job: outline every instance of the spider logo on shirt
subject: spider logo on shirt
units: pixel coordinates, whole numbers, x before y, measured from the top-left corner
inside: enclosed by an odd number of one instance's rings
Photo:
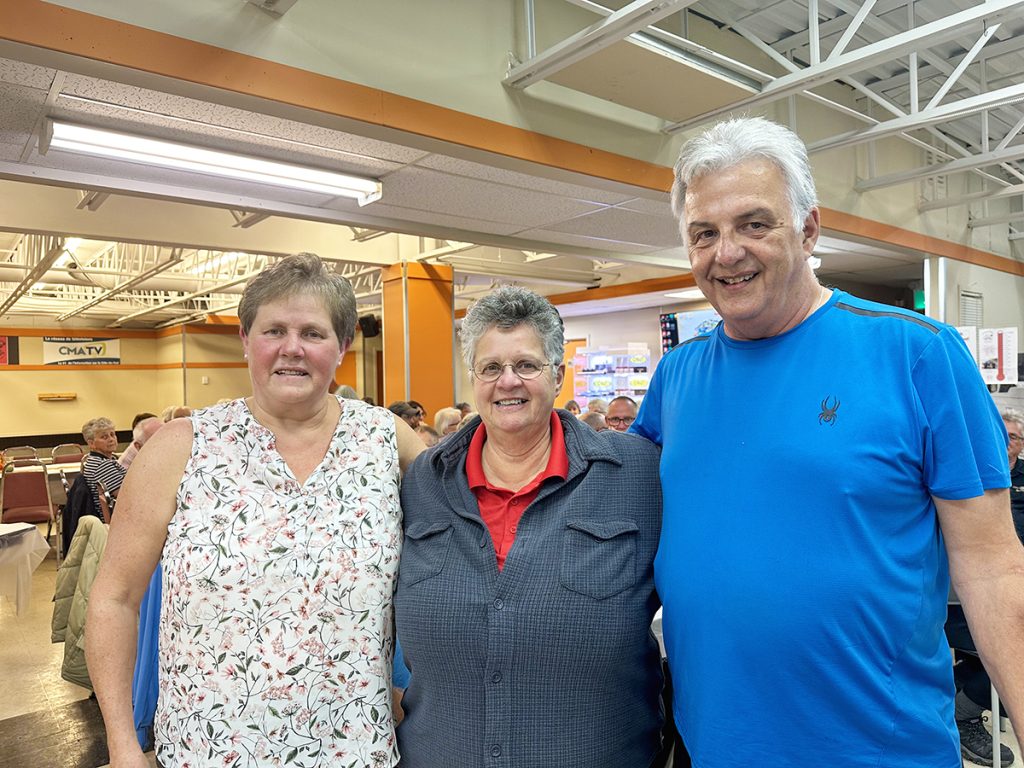
[[[821,412],[819,415],[819,424],[829,424],[834,425],[838,419],[837,411],[840,405],[840,400],[836,397],[834,400],[834,405],[830,406],[829,403],[831,396],[827,396],[821,403]]]

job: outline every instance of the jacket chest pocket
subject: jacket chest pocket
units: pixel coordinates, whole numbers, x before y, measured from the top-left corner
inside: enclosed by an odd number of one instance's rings
[[[610,597],[634,585],[637,579],[636,554],[639,528],[633,520],[617,520],[607,521],[580,520],[568,522],[564,537],[560,571],[560,584],[573,591],[600,600]]]
[[[438,575],[444,567],[453,531],[452,523],[442,522],[419,522],[411,524],[406,528],[399,570],[399,585],[410,586]]]

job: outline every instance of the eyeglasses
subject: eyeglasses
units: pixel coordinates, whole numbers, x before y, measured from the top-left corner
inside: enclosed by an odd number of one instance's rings
[[[493,382],[500,378],[505,368],[511,368],[514,374],[522,380],[532,380],[538,378],[551,363],[541,363],[534,360],[525,359],[510,363],[487,362],[472,370],[473,375],[482,382],[488,383]]]
[[[1010,432],[1008,435],[1010,442],[1024,442],[1024,436],[1014,433]]]
[[[612,425],[629,426],[634,422],[635,418],[633,417],[606,417],[605,421],[607,424]]]

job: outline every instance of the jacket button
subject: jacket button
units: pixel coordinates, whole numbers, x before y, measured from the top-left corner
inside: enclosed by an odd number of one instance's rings
[[[494,672],[491,677],[492,683],[499,683],[502,678],[501,672]]]
[[[493,603],[494,608],[499,611],[503,609],[504,605],[502,598],[496,598]]]
[[[502,752],[501,747],[496,744],[491,747],[491,755],[494,757],[499,757]]]

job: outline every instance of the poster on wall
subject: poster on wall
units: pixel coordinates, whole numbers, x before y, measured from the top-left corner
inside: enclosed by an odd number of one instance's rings
[[[967,326],[963,327],[957,327],[956,329],[965,343],[976,363],[978,363],[978,328],[975,326]]]
[[[43,337],[43,365],[117,364],[121,362],[118,338],[74,337]]]
[[[0,365],[19,365],[19,338],[14,336],[0,336]]]
[[[1018,384],[1018,340],[1016,327],[992,329],[980,329],[978,341],[978,351],[983,380],[989,384]]]

